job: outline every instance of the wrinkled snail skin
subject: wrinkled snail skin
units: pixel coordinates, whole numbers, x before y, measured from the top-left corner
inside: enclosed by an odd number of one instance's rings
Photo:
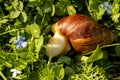
[[[93,20],[87,16],[80,14],[76,14],[74,15],[65,17],[60,20],[53,25],[52,30],[54,33],[57,32],[60,34],[64,35],[70,42],[73,48],[79,53],[85,53],[93,50],[98,46],[96,45],[100,45],[100,46],[112,43],[112,42],[118,37],[114,34],[108,29],[102,25],[97,23],[97,22]]]
[[[50,58],[55,57],[61,54],[62,52],[64,54],[71,49],[70,45],[66,37],[62,35],[57,32],[55,32],[54,36],[50,39],[47,45],[45,46],[46,50],[46,55],[50,57]]]
[[[76,14],[74,15],[68,16],[61,19],[55,23],[52,27],[52,31],[54,34],[54,36],[49,40],[48,44],[45,45],[46,50],[46,54],[49,58],[48,63],[49,64],[52,58],[55,57],[56,57],[64,53],[64,54],[68,52],[71,48],[71,46],[74,48],[77,53],[84,53],[94,50],[98,45],[100,46],[112,43],[116,38],[117,40],[117,36],[114,34],[108,29],[102,25],[97,23],[97,22],[86,16],[81,14]]]
[[[55,32],[54,35],[49,41],[47,45],[45,45],[46,51],[46,55],[49,57],[48,64],[50,64],[52,58],[55,57],[56,57],[62,54],[63,53],[64,54],[68,52],[71,48],[71,47],[67,38],[61,34],[60,34],[57,32]]]

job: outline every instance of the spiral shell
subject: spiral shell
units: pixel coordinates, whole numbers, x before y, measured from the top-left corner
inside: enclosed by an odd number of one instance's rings
[[[80,14],[76,14],[74,15],[68,16],[63,18],[55,23],[52,28],[53,33],[54,32],[58,31],[57,32],[60,34],[65,36],[70,42],[73,48],[79,53],[84,53],[94,50],[98,45],[100,46],[112,43],[117,37],[117,36],[108,29],[102,25],[97,23],[97,22],[93,20],[87,16]]]

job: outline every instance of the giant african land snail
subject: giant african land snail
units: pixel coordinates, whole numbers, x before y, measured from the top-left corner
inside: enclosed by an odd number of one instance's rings
[[[75,52],[81,53],[85,53],[93,50],[98,46],[96,45],[100,45],[100,46],[112,43],[117,37],[116,35],[112,33],[109,29],[106,28],[102,25],[97,23],[97,22],[86,16],[81,14],[74,14],[76,15],[68,16],[63,18],[57,22],[52,26],[52,30],[54,34],[54,36],[50,39],[48,43],[45,47],[46,49],[46,53],[49,58],[49,62],[53,57],[60,55],[61,53],[65,53],[70,50],[70,45],[71,43],[72,47],[77,51]],[[70,41],[70,44],[69,43]]]

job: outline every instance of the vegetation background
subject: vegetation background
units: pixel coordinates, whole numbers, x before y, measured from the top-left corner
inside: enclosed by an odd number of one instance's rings
[[[119,61],[120,55],[120,0],[0,0],[0,80],[12,80],[16,79],[25,80],[119,80],[120,78],[120,59]],[[48,58],[45,53],[45,48],[43,47],[53,35],[50,30],[52,25],[57,21],[65,16],[76,14],[77,13],[86,15],[92,18],[98,22],[104,25],[118,36],[118,39],[113,43],[109,45],[104,46],[103,48],[99,47],[98,47],[88,55],[80,55],[76,53],[73,49],[65,55],[57,57],[58,58],[53,58],[52,62],[48,65],[47,64]],[[107,8],[100,6],[102,3],[102,6],[105,2],[109,3],[104,5],[111,6]],[[11,72],[11,69],[22,71],[22,73],[16,72],[18,71]],[[21,41],[23,42],[18,44],[15,40],[19,42]],[[13,73],[17,75],[13,77]],[[24,45],[21,43],[25,42]],[[21,36],[20,40],[18,38]],[[106,10],[110,10],[110,12],[108,11]]]

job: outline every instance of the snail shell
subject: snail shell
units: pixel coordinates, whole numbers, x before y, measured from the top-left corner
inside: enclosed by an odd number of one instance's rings
[[[87,16],[80,14],[77,14],[69,16],[63,18],[55,23],[52,28],[52,30],[55,34],[56,32],[66,37],[70,42],[73,48],[79,53],[84,53],[94,50],[98,45],[100,46],[112,43],[112,42],[118,37],[114,34],[108,29],[102,25],[97,23],[97,22],[93,20]]]

